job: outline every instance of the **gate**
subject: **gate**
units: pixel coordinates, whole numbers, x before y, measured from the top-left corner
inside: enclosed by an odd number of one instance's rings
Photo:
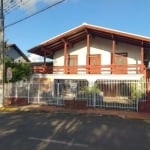
[[[15,83],[13,83],[5,84],[5,97],[13,97],[17,98],[22,97],[27,99],[28,103],[39,104],[45,104],[59,106],[64,106],[64,101],[66,100],[81,101],[79,100],[86,101],[88,107],[109,109],[108,108],[114,109],[125,110],[138,111],[138,106],[139,102],[146,102],[149,97],[147,90],[148,90],[149,86],[148,81],[142,80],[97,80],[91,85],[87,80],[61,79],[55,79],[51,85],[42,83],[28,83],[22,82],[21,84]]]

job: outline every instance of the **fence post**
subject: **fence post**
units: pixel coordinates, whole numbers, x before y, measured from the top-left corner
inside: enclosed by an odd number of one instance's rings
[[[96,103],[96,92],[94,90],[93,97],[94,95],[93,100],[93,106],[95,109]]]
[[[28,105],[30,102],[30,92],[29,94],[30,88],[30,84],[29,82],[27,87],[28,93]]]
[[[92,97],[91,101],[92,99],[91,103],[93,100],[93,106],[95,109],[96,103],[96,91],[92,91],[91,95]],[[94,87],[95,83],[94,85],[95,79],[94,81],[93,79],[89,81],[89,87]]]
[[[18,96],[18,83],[19,82],[15,83],[15,97],[17,100]]]
[[[60,89],[60,83],[58,81],[57,86],[57,105],[56,103],[57,107],[59,105],[59,101]]]
[[[136,103],[136,110],[138,113],[138,104],[139,100],[137,98]]]
[[[38,105],[40,101],[40,83],[37,84],[39,84],[38,87]]]

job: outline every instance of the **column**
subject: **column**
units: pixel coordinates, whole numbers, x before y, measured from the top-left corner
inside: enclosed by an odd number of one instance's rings
[[[68,45],[66,41],[64,39],[64,72],[65,74],[68,73],[68,58],[67,49],[67,45]]]
[[[112,52],[111,61],[111,73],[114,73],[115,69],[115,52],[116,46],[116,42],[114,38],[114,36],[112,36],[112,50],[111,54]]]
[[[85,72],[90,73],[90,67],[89,69],[90,61],[90,35],[91,34],[87,33],[87,39],[86,37],[87,42],[86,40],[87,52],[87,56],[86,65],[87,71]]]
[[[140,73],[144,73],[142,74],[146,75],[146,73],[144,69],[144,51],[143,42],[142,40],[141,47],[141,62]]]

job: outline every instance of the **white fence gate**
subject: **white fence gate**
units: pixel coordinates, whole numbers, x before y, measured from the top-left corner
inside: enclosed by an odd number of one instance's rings
[[[35,83],[22,82],[16,83],[9,83],[5,84],[5,97],[8,98],[14,97],[17,98],[26,98],[28,101],[28,103],[43,104],[62,106],[64,105],[64,101],[69,99],[70,100],[83,100],[87,101],[87,106],[89,107],[93,107],[106,108],[136,111],[138,111],[138,105],[139,101],[146,101],[147,97],[148,81],[142,80],[139,81],[135,80],[97,80],[92,87],[89,87],[89,85],[88,81],[84,80],[66,80],[68,81],[62,79],[58,81],[60,82],[55,81],[51,87],[49,84]]]

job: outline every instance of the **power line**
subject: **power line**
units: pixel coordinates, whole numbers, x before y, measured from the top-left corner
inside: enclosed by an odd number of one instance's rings
[[[51,5],[49,5],[49,6],[42,9],[30,15],[19,20],[9,24],[3,27],[6,28],[7,28],[21,22],[30,18],[45,11],[52,7],[56,6],[58,4],[63,2],[64,1],[66,0],[61,0]]]
[[[4,10],[5,15],[9,14],[9,13],[18,8],[22,6],[24,6],[31,2],[32,1],[26,0],[19,0],[21,1],[13,0],[6,0],[8,1],[4,3],[5,6],[3,12]]]

